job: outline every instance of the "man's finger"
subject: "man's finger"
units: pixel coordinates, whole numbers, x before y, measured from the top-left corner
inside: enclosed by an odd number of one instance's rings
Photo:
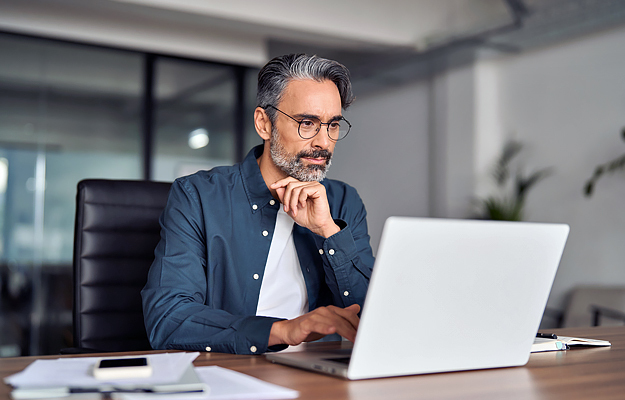
[[[294,181],[295,179],[291,177],[287,177],[277,181],[272,184],[271,185],[272,188],[284,187],[290,182]]]
[[[335,332],[341,336],[353,342],[355,339],[358,322],[357,311],[360,307],[356,305],[356,307],[350,306],[350,308],[343,309],[333,306],[329,306],[324,309],[319,309],[319,320],[329,326],[334,327]]]
[[[283,187],[287,186],[290,182],[299,182],[298,180],[294,178],[289,176],[289,177],[284,178],[275,182],[270,185],[270,188],[275,189],[280,188],[278,187]]]
[[[316,315],[305,322],[302,327],[307,331],[309,335],[316,332],[325,335],[333,334],[336,333],[345,338],[353,342],[355,340],[356,330],[352,325],[352,324],[345,319],[334,313],[330,313],[327,315]]]
[[[357,314],[360,310],[360,306],[358,304],[354,304],[350,306],[345,308],[335,308],[335,312],[350,323],[355,329],[358,329],[359,323],[359,318]]]
[[[306,190],[305,186],[294,186],[291,192],[290,203],[290,208],[293,212],[293,216],[296,216],[299,208],[303,208],[303,205],[305,205],[305,201],[302,206],[301,199],[303,195],[305,200],[307,198]]]
[[[336,333],[352,342],[356,341],[355,340],[357,331],[355,327],[351,323],[346,320],[341,318],[341,319],[336,321]]]
[[[289,184],[293,182],[300,182],[294,178],[290,177],[286,177],[271,184],[270,187],[271,189],[275,189],[281,202],[285,208],[285,212],[288,212],[289,206],[288,201],[290,197],[290,193]]]
[[[283,203],[283,199],[285,191],[285,188],[281,187],[277,189],[276,188],[276,192],[278,196],[279,201],[282,203]]]
[[[344,308],[333,307],[331,311],[337,315],[336,321],[337,325],[337,333],[343,337],[353,342],[354,342],[356,335],[359,323],[359,319],[357,314],[360,309],[360,305],[355,304],[348,307]]]
[[[358,321],[357,313],[361,308],[356,304],[345,308],[341,308],[333,306],[321,307],[299,317],[293,320],[279,322],[274,324],[277,328],[284,326],[285,330],[281,334],[287,344],[294,345],[302,342],[320,338],[327,335],[335,333],[353,342],[356,336]]]
[[[282,200],[282,204],[285,212],[289,212],[290,208],[290,199],[292,195],[292,186],[288,185],[287,185],[283,187],[284,192]]]
[[[285,194],[283,203],[286,207],[285,208],[285,212],[293,211],[295,217],[296,213],[297,214],[299,199],[301,193],[308,185],[308,183],[297,181],[290,182],[285,188]]]
[[[306,206],[308,198],[309,199],[315,199],[319,197],[318,190],[315,184],[310,184],[303,186],[299,196],[299,203],[302,208]]]
[[[315,187],[315,183],[303,183],[299,184],[295,184],[287,186],[287,190],[291,189],[289,200],[289,209],[293,211],[294,215],[297,215],[297,210],[306,208],[308,205],[308,200],[311,199],[313,200],[319,197],[318,191]]]

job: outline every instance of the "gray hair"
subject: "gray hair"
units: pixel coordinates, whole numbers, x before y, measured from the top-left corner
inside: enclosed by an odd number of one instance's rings
[[[349,73],[346,67],[335,61],[322,58],[315,55],[311,56],[304,54],[289,54],[272,59],[259,71],[258,78],[257,107],[264,108],[271,121],[275,122],[276,111],[272,108],[266,108],[270,105],[277,107],[281,100],[287,85],[292,79],[310,79],[318,81],[331,80],[337,87],[340,95],[342,108],[347,109],[354,99]]]

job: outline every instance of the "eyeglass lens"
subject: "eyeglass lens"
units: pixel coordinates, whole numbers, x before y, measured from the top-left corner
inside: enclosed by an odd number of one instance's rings
[[[350,127],[346,121],[342,120],[337,120],[322,124],[327,126],[327,130],[329,137],[333,140],[341,140],[348,134]],[[321,128],[322,123],[317,119],[308,118],[301,120],[299,127],[299,134],[304,139],[309,139],[315,136]]]

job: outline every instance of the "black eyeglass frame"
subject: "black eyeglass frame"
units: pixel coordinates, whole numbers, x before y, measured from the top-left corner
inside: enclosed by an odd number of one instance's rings
[[[302,139],[307,140],[314,138],[318,134],[321,129],[322,124],[327,126],[326,131],[329,139],[335,142],[342,140],[348,135],[351,130],[352,126],[350,122],[343,117],[337,118],[327,123],[323,123],[320,119],[316,118],[320,124],[314,135],[307,137],[302,136],[300,129],[302,122],[306,120],[310,120],[312,118],[305,118],[298,120],[295,118],[272,105],[268,105],[262,108],[266,109],[270,107],[274,109],[298,123],[298,134]],[[338,139],[335,139],[330,136],[329,129],[330,124],[337,121],[343,121],[348,124],[348,129],[346,134],[342,137]]]

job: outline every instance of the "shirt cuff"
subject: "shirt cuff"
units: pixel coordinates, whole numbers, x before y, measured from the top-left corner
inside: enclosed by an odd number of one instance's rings
[[[237,330],[245,340],[241,340],[237,345],[239,348],[235,349],[237,354],[261,354],[267,352],[269,349],[268,344],[270,333],[273,323],[284,319],[279,318],[256,316],[252,316],[244,319],[236,328]],[[270,348],[273,352],[274,345]]]
[[[325,256],[331,266],[336,267],[343,265],[349,262],[357,256],[357,250],[351,230],[345,221],[338,219],[334,219],[335,223],[342,229],[335,234],[327,238],[315,234],[315,241],[321,255]]]

